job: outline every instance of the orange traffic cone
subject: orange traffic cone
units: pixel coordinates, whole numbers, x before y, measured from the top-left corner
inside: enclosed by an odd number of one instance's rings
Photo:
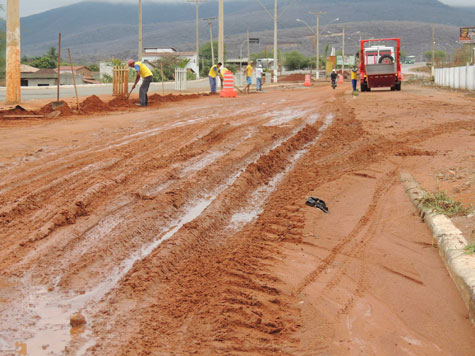
[[[232,72],[229,71],[224,74],[223,91],[222,89],[220,93],[220,97],[227,97],[232,98],[237,97],[237,93],[234,88],[234,77]]]
[[[342,73],[341,75],[340,73],[339,78],[338,84],[343,84],[344,82]]]
[[[313,86],[312,85],[310,79],[310,75],[306,75],[305,77],[305,81],[304,86],[309,87]]]

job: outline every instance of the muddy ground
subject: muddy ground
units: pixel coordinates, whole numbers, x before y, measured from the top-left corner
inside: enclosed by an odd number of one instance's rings
[[[43,120],[0,120],[0,355],[164,355],[326,355],[440,355],[473,356],[475,334],[466,309],[433,244],[431,233],[412,206],[399,180],[399,172],[410,172],[428,191],[439,187],[466,204],[475,202],[475,100],[463,94],[409,85],[400,92],[376,91],[352,97],[348,83],[334,91],[324,84],[307,89],[302,86],[227,99],[211,96],[169,100],[147,110],[123,107],[119,110],[97,97],[87,100],[84,113]],[[330,209],[328,214],[304,204],[309,195],[323,199]],[[87,325],[70,328],[69,317],[78,311],[86,317]],[[473,219],[463,218],[464,232],[474,228]]]

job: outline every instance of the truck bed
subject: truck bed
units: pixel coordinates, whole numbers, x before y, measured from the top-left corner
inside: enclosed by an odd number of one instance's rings
[[[367,75],[388,74],[393,74],[397,73],[397,68],[396,63],[390,64],[386,64],[383,63],[379,64],[370,64],[366,65],[366,73]]]

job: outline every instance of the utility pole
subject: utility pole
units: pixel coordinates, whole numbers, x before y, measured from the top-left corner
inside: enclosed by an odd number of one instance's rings
[[[6,42],[6,87],[6,104],[10,105],[14,105],[21,102],[21,70],[20,66],[21,62],[20,47],[20,27],[19,4],[19,0],[7,0]]]
[[[138,48],[138,61],[142,61],[143,53],[143,37],[142,26],[143,22],[142,15],[142,0],[139,0],[139,29]]]
[[[249,29],[247,29],[247,50],[248,56],[247,54],[248,62],[249,64],[250,58],[250,49],[249,34]]]
[[[215,65],[214,48],[213,38],[212,23],[213,20],[216,20],[216,17],[211,17],[213,18],[207,18],[203,20],[208,21],[208,24],[210,32],[210,37],[211,51],[212,63],[213,67]]]
[[[224,13],[223,0],[219,0],[219,29],[218,50],[218,62],[225,64],[224,63]]]
[[[342,75],[344,79],[345,58],[345,29],[343,26],[342,37]]]
[[[432,28],[432,62],[431,71],[431,75],[434,76],[435,72],[435,26],[433,23]]]
[[[196,7],[196,21],[195,25],[196,43],[196,57],[197,75],[197,79],[199,79],[200,68],[200,64],[199,43],[199,4],[203,2],[206,2],[208,0],[187,0],[187,2],[191,3],[195,3]]]
[[[277,49],[277,45],[278,16],[278,5],[277,0],[275,0],[274,19],[274,83],[277,83],[278,81],[277,75],[278,69]]]
[[[200,2],[206,2],[206,0],[186,0],[190,3],[195,3],[196,5],[196,25],[195,23],[196,29],[195,28],[196,34],[196,62],[198,70],[197,73],[197,79],[199,79],[200,67],[199,58],[200,60],[199,47],[199,6]]]
[[[317,12],[311,11],[308,13],[315,15],[316,15],[317,19],[316,36],[316,77],[317,81],[319,78],[320,68],[319,53],[320,55],[319,44],[319,16],[322,15],[326,14],[326,12]]]

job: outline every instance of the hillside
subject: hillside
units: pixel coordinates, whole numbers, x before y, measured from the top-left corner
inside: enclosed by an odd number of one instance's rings
[[[327,15],[321,17],[322,31],[340,32],[344,23],[348,33],[360,31],[369,37],[380,37],[384,32],[402,36],[411,53],[420,54],[427,50],[426,44],[430,39],[430,27],[429,23],[438,23],[438,33],[444,38],[440,43],[449,49],[456,46],[457,26],[473,24],[474,10],[449,7],[435,0],[401,0],[397,2],[390,0],[335,0],[330,3],[323,0],[300,0],[284,11],[279,20],[279,42],[284,45],[280,49],[294,48],[310,54],[311,48],[311,37],[306,38],[309,34],[309,30],[294,19],[301,18],[313,25],[316,19],[308,14],[309,10],[327,11]],[[128,4],[116,4],[96,2],[83,2],[22,18],[22,55],[38,55],[44,53],[48,47],[57,46],[57,35],[61,31],[64,47],[70,47],[76,60],[90,62],[109,57],[126,58],[135,55],[138,29],[137,22],[137,6]],[[144,46],[175,47],[181,50],[194,50],[194,5],[183,2],[177,3],[144,3]],[[273,23],[270,17],[255,0],[225,2],[225,33],[229,56],[239,56],[240,42],[247,29],[256,37],[261,37],[261,45],[252,48],[255,52],[263,49],[272,42]],[[210,1],[200,6],[200,18],[216,16],[218,9],[217,1]],[[203,21],[200,27],[200,37],[202,42],[209,41],[209,29]],[[264,1],[270,10],[273,5],[273,0]],[[282,2],[281,11],[291,1]],[[327,29],[324,24],[334,21]],[[217,36],[217,24],[214,30]]]

